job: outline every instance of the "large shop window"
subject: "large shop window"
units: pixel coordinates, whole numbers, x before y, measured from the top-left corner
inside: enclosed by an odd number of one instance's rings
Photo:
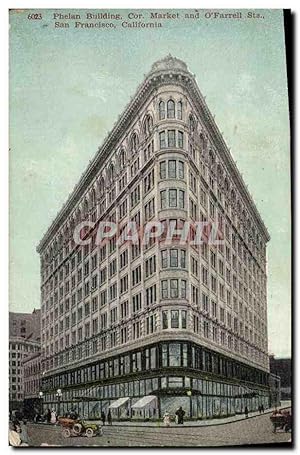
[[[168,344],[162,344],[162,367],[174,367],[187,366],[187,343],[170,343]]]

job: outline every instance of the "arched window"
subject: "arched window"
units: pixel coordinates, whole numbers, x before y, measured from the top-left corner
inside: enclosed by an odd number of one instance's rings
[[[165,119],[165,104],[162,100],[159,104],[159,119],[161,120]]]
[[[151,134],[153,130],[153,120],[151,115],[147,115],[144,124],[144,135],[146,138],[151,135]]]
[[[114,177],[114,165],[111,163],[108,169],[108,181],[109,183],[113,183]]]
[[[182,101],[179,101],[177,104],[177,118],[180,120],[182,120],[182,116],[183,106]]]
[[[175,118],[175,104],[173,100],[169,100],[167,103],[167,118]]]
[[[66,243],[69,239],[70,235],[69,227],[67,225],[64,232],[64,240]],[[75,223],[73,219],[72,217],[72,219],[74,223],[75,226]]]
[[[214,154],[212,150],[210,150],[209,155],[209,163],[211,167],[213,167],[215,163],[215,158]]]
[[[119,163],[120,169],[121,171],[124,169],[122,169],[125,165],[126,159],[125,150],[123,149],[121,149],[119,156]]]
[[[104,194],[105,188],[105,181],[103,176],[101,177],[100,178],[98,182],[99,191],[99,195],[102,196]]]
[[[229,183],[227,178],[226,176],[224,183],[224,187],[226,192],[230,191],[229,190]]]
[[[242,212],[242,220],[245,225],[246,222],[247,217],[246,219],[246,213],[244,209]]]
[[[203,153],[205,148],[205,140],[203,135],[201,132],[200,137],[200,145],[201,153]]]
[[[76,219],[72,217],[70,221],[70,225],[71,226],[67,227],[67,239],[69,239],[69,237],[73,237],[74,232],[76,224],[75,220]]]
[[[194,117],[191,115],[190,114],[189,121],[189,129],[191,133],[194,133],[195,129],[195,124]]]
[[[218,164],[217,169],[217,175],[218,181],[220,184],[223,180],[223,169],[221,165],[222,164]]]
[[[96,193],[94,188],[92,188],[91,193],[91,208],[94,208],[96,204]]]
[[[84,201],[83,208],[83,212],[85,218],[88,214],[88,202],[86,198]]]
[[[59,250],[61,250],[63,243],[63,236],[61,233],[58,238],[58,246]]]
[[[232,190],[231,193],[231,202],[234,206],[235,205],[236,197],[234,190]]]
[[[133,153],[137,152],[138,148],[138,146],[139,142],[138,137],[136,133],[135,132],[132,136],[131,143],[131,148]]]

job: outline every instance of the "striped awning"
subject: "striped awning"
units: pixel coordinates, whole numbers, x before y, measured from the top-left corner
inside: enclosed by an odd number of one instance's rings
[[[154,401],[156,402],[157,398],[156,396],[150,395],[149,396],[145,396],[143,397],[134,404],[132,405],[132,409],[143,409],[147,407],[148,406],[153,405],[153,406],[157,403],[154,403]]]
[[[122,397],[110,404],[109,408],[112,409],[117,409],[121,407],[121,406],[125,404],[129,401],[129,397]]]

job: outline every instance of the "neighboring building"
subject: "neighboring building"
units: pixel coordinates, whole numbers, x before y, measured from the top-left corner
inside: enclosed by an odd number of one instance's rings
[[[40,412],[41,408],[41,403],[42,397],[40,396],[41,388],[41,350],[34,352],[26,357],[23,361],[24,381],[24,410],[27,416],[34,417],[37,411]]]
[[[270,393],[270,407],[276,407],[280,406],[281,402],[281,392],[280,377],[274,374],[270,373],[269,379]]]
[[[41,327],[41,309],[34,309],[32,313],[25,313],[9,312],[9,337],[25,338],[30,338],[34,340],[39,340],[41,335],[40,333]]]
[[[275,358],[272,354],[270,357],[270,372],[280,377],[281,396],[281,400],[291,400],[291,384],[292,380],[291,363],[291,358]]]
[[[267,335],[266,250],[269,235],[193,76],[182,61],[170,56],[155,63],[63,207],[38,245],[41,262],[41,286],[43,378],[44,404],[46,408],[57,407],[57,390],[61,389],[61,411],[76,407],[80,415],[96,416],[110,406],[115,417],[141,416],[154,417],[182,406],[193,417],[224,415],[255,409],[262,402],[267,409],[269,400],[269,367]],[[174,238],[172,245],[153,240],[147,244],[118,243],[116,236],[101,245],[94,244],[98,222],[105,220],[116,222],[120,231],[131,220],[142,226],[149,221],[161,221],[165,227],[173,221],[178,229],[186,221],[217,222],[224,244],[218,246],[207,244],[208,231],[204,232],[206,240],[200,247],[187,242],[183,246]],[[74,227],[88,219],[91,227],[81,231],[81,235],[93,240],[91,245],[79,246],[73,240]]]
[[[25,358],[35,352],[40,351],[41,347],[40,342],[40,310],[34,310],[32,314],[10,312],[9,317],[9,395],[10,409],[18,409],[23,406],[24,392],[24,375],[23,362]]]

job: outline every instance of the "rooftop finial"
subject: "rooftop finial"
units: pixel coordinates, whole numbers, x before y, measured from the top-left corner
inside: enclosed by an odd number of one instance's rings
[[[170,70],[174,69],[186,71],[187,73],[188,69],[186,63],[179,59],[175,57],[174,57],[169,53],[167,56],[162,59],[157,61],[152,65],[151,72],[166,70]]]

